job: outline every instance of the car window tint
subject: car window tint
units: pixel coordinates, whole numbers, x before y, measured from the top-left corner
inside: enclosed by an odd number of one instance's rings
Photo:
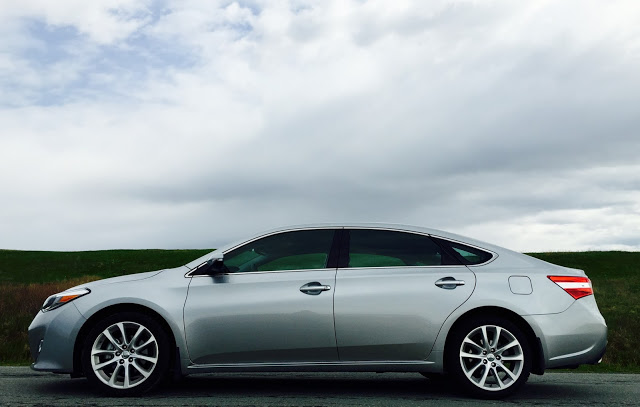
[[[302,254],[289,256],[278,258],[270,262],[263,264],[258,267],[258,270],[262,271],[273,270],[283,270],[306,269],[310,269],[325,268],[328,254],[322,253],[311,253],[309,254]]]
[[[369,253],[351,253],[350,258],[349,267],[385,267],[402,266],[406,265],[402,260],[398,258],[385,255],[381,255]]]
[[[325,268],[333,240],[334,230],[328,229],[312,230],[286,232],[273,235],[253,241],[224,254],[224,264],[230,272],[272,271],[281,270],[316,269]]]
[[[465,264],[471,265],[484,263],[492,258],[491,254],[482,250],[474,248],[458,243],[453,242],[449,242],[450,246],[455,252],[461,256]]]
[[[409,266],[430,266],[443,265],[441,248],[426,236],[409,233],[393,231],[358,229],[349,230],[350,238],[348,267],[386,267]]]

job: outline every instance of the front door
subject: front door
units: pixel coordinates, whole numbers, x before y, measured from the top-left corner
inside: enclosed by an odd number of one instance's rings
[[[193,276],[190,284],[184,311],[185,330],[189,356],[194,364],[327,362],[338,361],[333,318],[333,298],[336,269],[327,267],[335,231],[331,228],[283,232],[251,241],[224,253],[224,263],[227,272],[213,276]]]

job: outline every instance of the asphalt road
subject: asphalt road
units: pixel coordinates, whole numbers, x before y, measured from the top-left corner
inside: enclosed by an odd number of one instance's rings
[[[587,405],[640,406],[640,375],[613,374],[548,373],[543,376],[532,376],[520,393],[500,402],[469,399],[457,393],[455,385],[444,382],[431,382],[418,374],[400,373],[355,373],[223,374],[190,376],[161,390],[141,398],[106,398],[94,396],[85,379],[71,379],[67,376],[35,372],[25,367],[0,367],[0,405],[121,406],[149,405],[182,406],[275,406],[284,407],[303,406],[307,407],[328,406],[401,406],[447,405],[466,406],[501,404],[548,406],[583,406]]]

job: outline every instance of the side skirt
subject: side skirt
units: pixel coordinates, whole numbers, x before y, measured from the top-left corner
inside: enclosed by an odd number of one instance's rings
[[[332,372],[416,372],[431,372],[435,371],[435,363],[427,361],[358,361],[354,362],[304,362],[282,363],[253,363],[231,364],[189,365],[185,374],[221,372],[294,372],[309,371]]]

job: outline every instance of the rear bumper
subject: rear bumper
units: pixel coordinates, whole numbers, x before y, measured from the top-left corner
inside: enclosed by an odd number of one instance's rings
[[[575,301],[566,311],[557,314],[535,315],[522,316],[533,327],[541,341],[544,354],[545,369],[568,367],[573,367],[583,364],[597,364],[605,353],[607,342],[607,327],[604,319],[598,309],[594,296],[588,296]]]

